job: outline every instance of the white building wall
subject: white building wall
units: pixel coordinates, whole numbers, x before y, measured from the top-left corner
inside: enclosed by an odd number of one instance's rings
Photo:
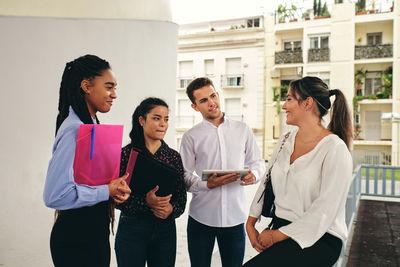
[[[47,168],[54,139],[58,100],[58,95],[62,72],[67,62],[87,53],[95,54],[108,60],[112,66],[118,81],[117,100],[108,114],[100,114],[99,118],[102,123],[124,124],[124,143],[128,142],[132,114],[135,107],[144,97],[152,95],[164,98],[174,110],[175,100],[175,90],[177,38],[178,26],[170,21],[169,1],[130,1],[118,0],[104,4],[108,1],[8,1],[0,1],[0,34],[1,38],[0,59],[0,82],[3,86],[3,103],[0,108],[0,120],[2,124],[2,130],[0,134],[0,159],[2,170],[2,178],[0,182],[0,194],[2,198],[2,208],[0,212],[0,265],[17,267],[21,266],[52,266],[49,248],[49,237],[53,222],[54,210],[45,208],[42,197]],[[174,135],[174,126],[172,122],[165,141],[172,144]],[[174,113],[170,121],[174,121]],[[69,18],[76,15],[74,19]]]

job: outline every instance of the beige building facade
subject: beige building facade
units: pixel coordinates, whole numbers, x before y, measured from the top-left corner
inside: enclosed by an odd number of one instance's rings
[[[264,124],[264,46],[264,27],[263,16],[255,16],[246,18],[181,25],[179,31],[177,71],[176,108],[175,112],[176,118],[176,146],[179,150],[181,137],[186,131],[202,120],[201,114],[191,109],[191,103],[186,94],[186,87],[194,78],[206,76],[212,80],[220,96],[221,109],[231,118],[245,122],[253,129],[260,151],[263,146]]]
[[[320,18],[300,19],[296,21],[280,23],[277,17],[270,15],[265,16],[265,106],[266,110],[265,125],[264,155],[268,160],[278,137],[289,128],[285,123],[285,113],[280,108],[290,81],[306,76],[318,76],[323,80],[333,89],[337,88],[342,90],[347,98],[349,106],[353,113],[355,137],[353,144],[353,158],[355,164],[362,163],[396,165],[400,165],[400,142],[399,138],[400,108],[400,10],[399,6],[400,1],[396,0],[393,7],[379,9],[365,13],[357,12],[353,3],[336,4],[332,6],[330,17]],[[324,124],[329,124],[329,118],[324,118]]]

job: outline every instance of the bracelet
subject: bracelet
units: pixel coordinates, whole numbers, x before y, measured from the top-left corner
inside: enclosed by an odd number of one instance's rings
[[[270,233],[271,239],[271,247],[274,243],[273,236],[273,232],[271,229]]]

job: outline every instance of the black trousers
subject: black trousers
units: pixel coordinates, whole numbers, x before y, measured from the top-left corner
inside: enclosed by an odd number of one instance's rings
[[[108,200],[97,204],[93,206],[61,211],[52,229],[50,240],[50,246],[53,262],[56,267],[82,267],[109,267],[110,263],[109,225],[110,224],[109,213],[109,207]]]
[[[279,267],[283,266],[288,267],[290,266],[303,267],[313,266],[318,267],[333,266],[336,262],[340,254],[342,246],[342,241],[338,238],[326,232],[313,246],[303,249],[293,240],[289,238],[281,242],[279,242],[262,252],[244,264],[243,267],[263,267],[268,266]],[[291,222],[275,217],[273,220],[273,225],[272,229],[277,229]]]

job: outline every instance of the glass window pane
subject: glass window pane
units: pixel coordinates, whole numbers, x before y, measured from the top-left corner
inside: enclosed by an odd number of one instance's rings
[[[379,34],[377,36],[376,34],[375,40],[375,44],[382,44],[382,36],[383,35]]]
[[[254,19],[254,27],[259,27],[260,25],[260,19],[258,18],[256,19]]]
[[[285,51],[292,50],[292,46],[291,42],[284,42],[284,49]]]
[[[294,44],[294,50],[301,50],[301,41],[295,41]]]
[[[321,48],[329,48],[329,37],[327,36],[323,37],[321,37]]]
[[[373,45],[374,39],[372,35],[367,35],[367,44],[369,45]]]
[[[251,20],[247,20],[247,27],[249,28],[253,27],[253,21]]]
[[[366,78],[365,81],[364,95],[371,95],[372,93],[372,79],[368,78]]]
[[[313,49],[317,49],[318,47],[318,37],[311,37],[310,40],[310,48]]]

